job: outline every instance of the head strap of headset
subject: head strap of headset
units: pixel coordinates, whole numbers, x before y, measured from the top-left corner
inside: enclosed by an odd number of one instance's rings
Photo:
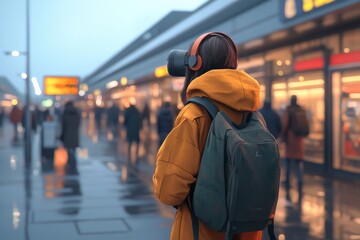
[[[194,70],[192,71],[197,71],[201,68],[202,64],[202,59],[200,55],[198,55],[198,50],[201,43],[207,38],[213,36],[220,36],[226,38],[227,43],[232,45],[233,49],[237,52],[237,49],[234,43],[230,37],[225,34],[221,32],[207,32],[209,33],[205,33],[198,37],[194,42],[191,48],[190,54],[188,62],[190,69]]]

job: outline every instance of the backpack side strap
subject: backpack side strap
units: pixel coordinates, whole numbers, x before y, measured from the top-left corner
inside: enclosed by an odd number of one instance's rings
[[[207,98],[205,97],[200,97],[196,96],[196,97],[191,98],[187,100],[186,104],[190,103],[194,103],[199,105],[206,109],[206,110],[209,114],[212,120],[214,119],[216,115],[219,111],[218,107],[214,104]]]

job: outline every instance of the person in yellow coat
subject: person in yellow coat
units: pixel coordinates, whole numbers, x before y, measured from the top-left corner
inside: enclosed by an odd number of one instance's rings
[[[187,64],[184,69],[185,80],[181,95],[184,105],[188,99],[197,96],[204,96],[213,102],[219,109],[227,114],[233,122],[240,124],[245,121],[248,112],[257,110],[260,105],[260,88],[259,83],[245,72],[237,69],[237,49],[231,38],[222,33],[207,33],[196,39],[185,55]],[[191,213],[186,203],[191,187],[196,181],[199,170],[201,158],[211,121],[208,113],[201,107],[193,103],[189,103],[179,112],[173,128],[161,146],[157,154],[156,167],[153,177],[154,191],[159,200],[165,204],[178,207],[172,228],[170,240],[193,240]],[[223,233],[212,230],[199,221],[199,240],[220,240],[225,238]],[[262,240],[262,231],[256,231],[236,234],[234,240]],[[170,75],[171,71],[168,65]]]

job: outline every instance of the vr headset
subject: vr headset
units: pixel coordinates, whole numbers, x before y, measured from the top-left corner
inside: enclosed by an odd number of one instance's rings
[[[198,52],[200,44],[207,38],[211,36],[221,36],[227,39],[228,41],[236,51],[236,47],[230,37],[223,33],[219,32],[209,32],[202,35],[195,40],[191,48],[190,53],[186,50],[173,50],[169,53],[167,61],[168,61],[167,66],[168,72],[171,76],[180,77],[185,76],[186,68],[187,67],[194,71],[198,71],[202,65],[202,59]]]
[[[168,56],[167,62],[168,60],[167,67],[168,71],[171,76],[179,77],[184,76],[185,76],[185,72],[186,66],[190,66],[189,62],[194,65],[194,61],[197,61],[193,59],[196,57],[189,57],[187,53],[189,51],[185,50],[171,50]]]

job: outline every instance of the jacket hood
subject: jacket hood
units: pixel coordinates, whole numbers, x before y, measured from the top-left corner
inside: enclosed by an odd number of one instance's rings
[[[206,97],[217,102],[234,111],[256,111],[260,105],[260,86],[257,80],[256,80],[242,70],[224,69],[218,69],[216,70],[212,70],[205,73],[192,81],[188,87],[187,92],[187,97],[188,99],[195,96]]]

